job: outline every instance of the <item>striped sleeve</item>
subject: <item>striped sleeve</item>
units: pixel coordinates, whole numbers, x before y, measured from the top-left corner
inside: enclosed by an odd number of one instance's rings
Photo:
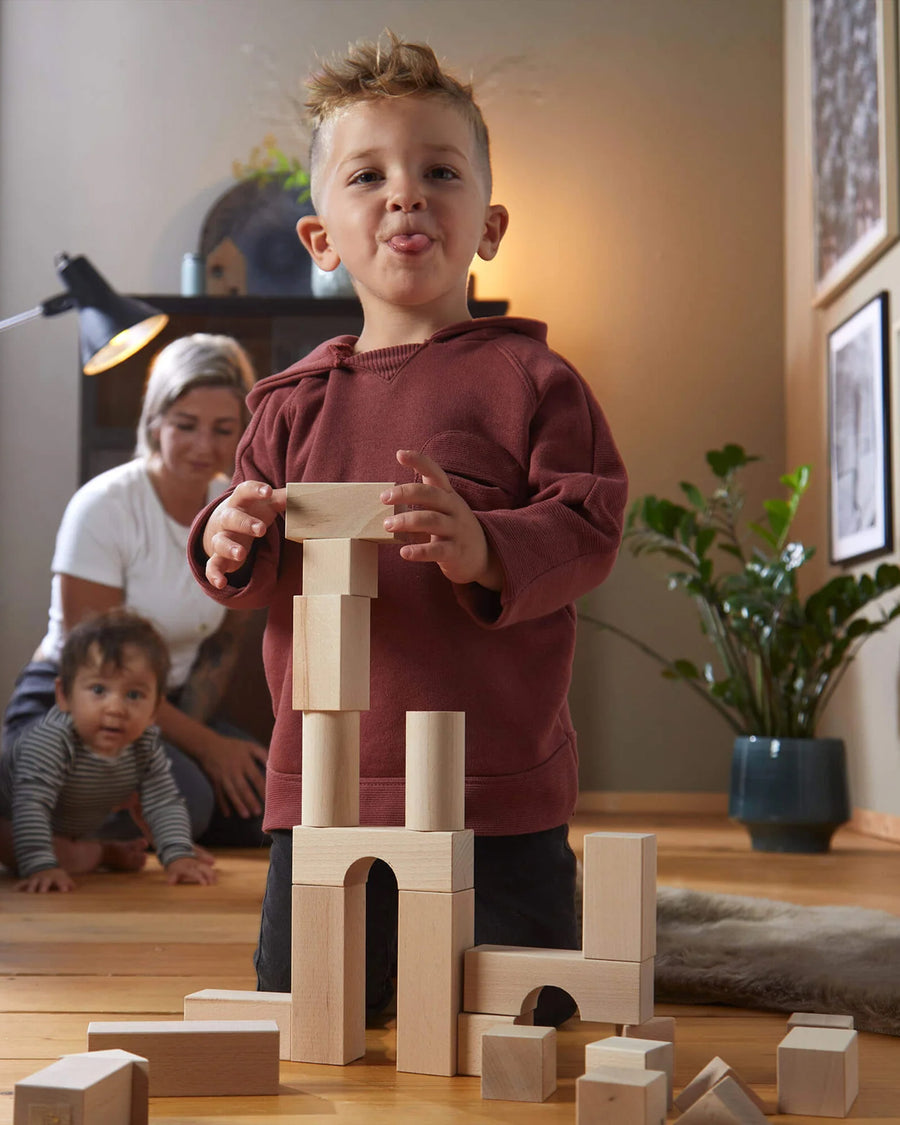
[[[190,823],[185,802],[172,777],[170,763],[160,743],[157,728],[151,728],[139,739],[141,755],[145,758],[144,770],[139,790],[142,811],[150,827],[160,863],[165,867],[176,858],[195,855],[191,837]]]
[[[20,876],[28,877],[39,871],[60,866],[53,846],[53,813],[67,777],[72,759],[71,748],[62,725],[44,721],[27,731],[16,744],[13,751],[12,776],[12,824],[17,868]]]

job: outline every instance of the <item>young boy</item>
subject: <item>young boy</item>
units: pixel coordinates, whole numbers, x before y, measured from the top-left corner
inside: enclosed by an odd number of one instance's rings
[[[577,947],[574,904],[575,861],[566,839],[577,790],[577,752],[567,702],[575,637],[574,600],[608,576],[620,542],[627,478],[603,414],[580,376],[547,346],[545,325],[512,317],[471,320],[465,297],[473,255],[493,259],[508,225],[507,208],[493,203],[487,131],[470,89],[443,72],[430,48],[392,38],[387,46],[362,45],[310,81],[312,194],[317,214],[299,220],[298,235],[320,267],[332,271],[343,260],[365,311],[363,333],[327,341],[293,367],[258,384],[247,400],[255,414],[240,446],[232,492],[197,518],[191,537],[191,564],[211,595],[233,606],[269,606],[265,658],[276,718],[268,762],[265,826],[274,837],[256,961],[260,989],[290,989],[290,827],[299,822],[301,714],[291,709],[291,602],[301,583],[301,546],[282,539],[286,481],[398,480],[381,498],[406,510],[384,521],[406,543],[380,552],[379,596],[371,605],[371,709],[361,716],[360,820],[369,826],[404,823],[404,711],[459,709],[466,712],[466,823],[475,830],[476,943]],[[367,914],[367,1005],[374,1010],[389,997],[396,891],[391,876],[376,862],[369,876]]]
[[[99,839],[97,833],[108,814],[137,798],[169,883],[215,883],[211,864],[198,858],[191,841],[188,813],[175,785],[153,721],[168,676],[169,658],[165,643],[150,623],[127,610],[115,609],[89,619],[72,630],[63,648],[56,688],[57,705],[0,756],[0,861],[23,877],[18,889],[29,892],[70,891],[76,887],[72,877],[104,866],[118,870],[138,870],[146,863],[146,839],[119,841]]]

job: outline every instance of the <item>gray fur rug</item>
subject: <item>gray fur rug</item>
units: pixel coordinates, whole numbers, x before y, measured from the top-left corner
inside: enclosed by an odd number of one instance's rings
[[[659,887],[657,902],[657,954],[655,966],[655,991],[658,1002],[717,1004],[783,1011],[829,1012],[853,1015],[857,1029],[900,1036],[900,918],[885,912],[848,907],[807,907],[764,899]]]

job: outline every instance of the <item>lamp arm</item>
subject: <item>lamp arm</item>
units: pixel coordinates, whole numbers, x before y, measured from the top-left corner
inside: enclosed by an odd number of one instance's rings
[[[46,300],[34,308],[0,321],[0,331],[7,329],[36,318],[44,316],[52,316],[67,311],[76,306],[75,298],[69,293],[61,293]]]

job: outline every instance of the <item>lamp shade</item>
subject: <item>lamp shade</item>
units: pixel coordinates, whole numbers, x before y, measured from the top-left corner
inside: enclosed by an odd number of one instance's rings
[[[86,374],[91,375],[104,371],[132,355],[161,331],[168,321],[167,315],[144,302],[117,294],[85,257],[79,256],[71,258],[63,252],[56,259],[57,272],[79,312],[79,327],[82,368]]]

